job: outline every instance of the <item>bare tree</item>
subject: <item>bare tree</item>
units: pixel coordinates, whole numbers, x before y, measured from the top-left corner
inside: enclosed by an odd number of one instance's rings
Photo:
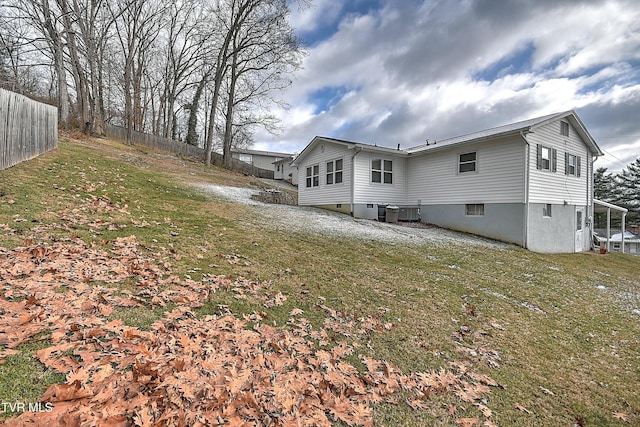
[[[166,4],[159,2],[149,2],[145,0],[115,0],[114,4],[108,3],[111,14],[116,24],[117,31],[116,37],[121,49],[123,73],[122,85],[124,100],[124,119],[126,130],[126,142],[131,145],[133,129],[143,131],[142,102],[142,84],[144,68],[147,64],[149,50],[158,36]]]
[[[9,7],[19,16],[21,27],[30,27],[32,31],[31,35],[24,34],[25,43],[36,44],[43,41],[49,52],[48,56],[42,49],[43,56],[48,57],[52,60],[54,72],[57,78],[57,93],[59,120],[62,128],[68,128],[70,124],[70,101],[68,89],[67,72],[64,48],[65,44],[64,31],[60,24],[61,13],[56,4],[51,5],[49,0],[42,0],[38,2],[30,0],[15,0]],[[12,27],[16,27],[15,23]]]
[[[302,49],[293,36],[293,32],[287,20],[289,12],[289,0],[219,0],[217,4],[217,22],[224,31],[216,59],[212,98],[209,116],[209,128],[207,133],[205,162],[210,165],[216,116],[222,84],[227,79],[227,104],[224,110],[225,121],[223,143],[223,154],[224,162],[227,167],[231,165],[231,148],[233,144],[233,134],[234,111],[237,104],[236,98],[239,79],[262,79],[259,74],[266,72],[270,77],[254,87],[269,88],[267,82],[290,81],[282,78],[284,74],[294,70],[298,66]],[[256,94],[261,91],[248,91],[244,95]],[[274,66],[276,71],[271,74],[267,71]],[[245,95],[242,100],[247,100]]]

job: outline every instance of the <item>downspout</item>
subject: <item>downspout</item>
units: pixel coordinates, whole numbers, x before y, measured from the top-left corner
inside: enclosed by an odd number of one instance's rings
[[[355,164],[354,160],[357,155],[362,151],[362,147],[356,147],[354,153],[351,157],[351,175],[350,179],[351,183],[350,182],[351,192],[350,198],[351,208],[351,215],[355,218]]]
[[[530,163],[530,145],[525,135],[523,129],[519,132],[521,136],[525,142],[526,149],[524,158],[525,163],[524,188],[524,212],[523,243],[523,247],[528,250],[529,222],[529,185]]]

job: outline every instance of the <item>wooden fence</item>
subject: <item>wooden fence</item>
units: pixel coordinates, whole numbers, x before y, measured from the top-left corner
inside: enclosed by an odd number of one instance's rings
[[[57,107],[38,102],[16,93],[0,89],[0,170],[2,170],[45,153],[57,147],[58,139]]]
[[[192,158],[196,158],[203,161],[205,156],[205,150],[195,146],[165,138],[136,131],[132,131],[132,140],[133,144],[140,145],[151,148],[167,151],[187,157]],[[264,178],[273,179],[275,171],[259,168],[236,159],[232,159],[232,170],[238,171],[248,175]],[[126,128],[109,124],[106,125],[106,132],[108,137],[122,141],[126,141]],[[212,155],[212,160],[214,164],[219,166],[223,165],[223,157],[218,153],[213,152]]]

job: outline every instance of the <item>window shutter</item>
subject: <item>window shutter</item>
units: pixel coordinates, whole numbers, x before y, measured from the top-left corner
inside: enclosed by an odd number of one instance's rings
[[[541,169],[542,167],[542,146],[539,144],[537,144],[537,169]]]
[[[576,161],[576,176],[579,177],[581,176],[581,157],[579,156],[577,156]]]
[[[565,175],[569,175],[569,153],[567,152],[565,152]]]
[[[557,170],[557,151],[556,149],[552,149],[552,164],[551,169],[552,167],[552,172],[556,172]]]

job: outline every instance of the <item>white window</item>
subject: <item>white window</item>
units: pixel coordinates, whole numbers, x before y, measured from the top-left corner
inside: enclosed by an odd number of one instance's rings
[[[376,159],[372,161],[371,166],[372,172],[371,177],[371,181],[375,183],[393,184],[393,169],[391,160]]]
[[[544,205],[543,206],[543,217],[551,217],[552,215],[552,205],[550,204],[546,204]]]
[[[556,172],[557,164],[557,150],[538,144],[537,147],[537,169],[542,170],[546,170]]]
[[[581,160],[580,156],[573,155],[565,152],[565,174],[568,175],[579,177],[581,176]]]
[[[476,172],[476,166],[477,152],[471,152],[469,153],[459,154],[458,159],[458,173],[471,172]]]
[[[343,182],[343,159],[338,159],[338,160],[327,162],[326,167],[327,167],[326,172],[326,184],[338,184]]]
[[[320,186],[319,185],[319,165],[312,165],[314,166],[307,167],[306,170],[306,186],[307,188]]]
[[[569,123],[564,121],[561,121],[560,124],[560,131],[561,135],[565,136],[569,136]]]
[[[541,168],[545,170],[549,170],[550,169],[551,161],[551,149],[547,147],[542,147],[542,163]]]
[[[583,213],[581,210],[577,210],[579,211],[576,211],[576,231],[579,231],[583,229],[583,222],[582,224]]]
[[[252,155],[250,154],[239,154],[239,160],[250,164],[252,163]]]
[[[484,216],[484,204],[466,204],[465,207],[465,215],[468,216]]]

